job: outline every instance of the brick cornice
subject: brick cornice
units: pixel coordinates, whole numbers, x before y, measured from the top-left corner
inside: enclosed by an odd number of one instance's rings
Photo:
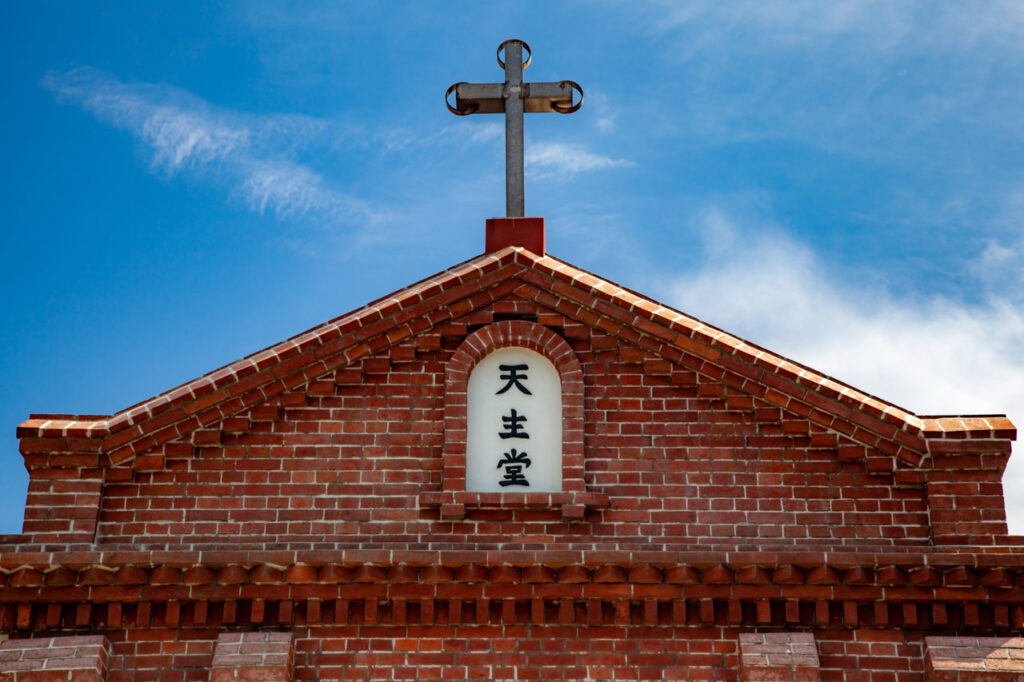
[[[127,561],[146,552],[106,556],[108,564],[64,563],[32,566],[27,555],[5,557],[0,575],[0,630],[51,630],[63,627],[179,627],[236,624],[295,624],[330,611],[329,623],[401,624],[407,604],[426,604],[459,619],[462,604],[474,604],[478,621],[519,622],[533,612],[534,624],[577,622],[658,625],[726,624],[733,625],[786,625],[928,629],[950,626],[975,631],[1013,631],[1024,627],[1024,555],[991,556],[1001,562],[968,570],[971,556],[881,555],[836,556],[821,564],[807,553],[756,558],[684,554],[632,553],[629,561],[613,562],[621,553],[552,553],[546,561],[528,562],[495,553],[451,553],[429,562],[431,553],[394,552],[387,562],[383,552],[327,556],[311,562],[231,562],[230,552],[205,562],[200,555],[178,554],[175,563],[134,563],[117,566],[111,559]]]

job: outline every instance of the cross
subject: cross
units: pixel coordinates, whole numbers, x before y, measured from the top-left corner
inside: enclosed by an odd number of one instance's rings
[[[577,83],[567,80],[557,82],[523,83],[523,71],[530,63],[533,53],[524,41],[513,39],[502,42],[497,51],[498,64],[505,70],[505,83],[474,84],[463,82],[452,84],[445,95],[446,105],[452,113],[463,116],[478,113],[504,113],[506,126],[506,213],[508,217],[524,217],[524,194],[523,113],[543,112],[572,113],[582,105],[583,91]],[[454,90],[457,102],[454,107],[447,100]],[[573,105],[573,88],[580,93],[580,100]],[[527,53],[526,62],[521,61],[524,47]],[[502,61],[503,49],[506,57]]]

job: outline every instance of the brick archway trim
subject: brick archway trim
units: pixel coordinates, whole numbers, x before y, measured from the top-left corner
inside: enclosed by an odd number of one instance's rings
[[[445,386],[443,473],[442,491],[421,494],[421,506],[441,506],[442,516],[446,518],[463,518],[467,507],[494,507],[513,508],[536,507],[561,507],[563,518],[569,520],[582,519],[587,507],[602,507],[607,505],[607,495],[587,493],[584,478],[583,436],[584,414],[584,389],[582,368],[572,349],[564,339],[542,325],[530,321],[508,320],[488,325],[469,335],[455,352],[446,367]],[[466,491],[467,388],[470,375],[474,367],[491,352],[504,347],[523,347],[541,354],[553,364],[560,378],[562,394],[562,493],[482,493]]]

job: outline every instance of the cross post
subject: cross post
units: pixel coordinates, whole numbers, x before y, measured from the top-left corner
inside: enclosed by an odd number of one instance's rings
[[[522,94],[523,84],[522,43],[516,39],[506,42],[505,55],[505,117],[506,137],[506,215],[510,217],[521,217],[525,215],[524,178],[524,106]]]
[[[528,67],[533,53],[524,41],[513,39],[502,42],[497,51],[498,63],[505,71],[505,83],[474,84],[462,82],[452,84],[445,95],[446,106],[455,115],[467,115],[479,113],[504,113],[506,132],[506,216],[511,217],[523,217],[525,213],[524,186],[524,135],[523,114],[549,112],[568,114],[578,110],[583,100],[583,91],[577,83],[567,80],[557,82],[523,83],[523,70]],[[454,108],[447,100],[453,91],[457,97]],[[573,105],[573,90],[579,91],[580,100]],[[529,55],[523,62],[523,49]]]

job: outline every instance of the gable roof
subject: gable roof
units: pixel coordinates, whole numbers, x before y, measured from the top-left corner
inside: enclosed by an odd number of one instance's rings
[[[509,247],[477,257],[110,416],[37,414],[17,427],[19,438],[67,439],[66,452],[100,451],[100,464],[119,464],[142,452],[230,416],[467,313],[516,290],[583,323],[597,327],[666,358],[801,415],[911,465],[920,465],[940,440],[942,452],[957,448],[952,440],[1016,438],[1015,426],[1003,415],[923,417],[758,346],[549,255],[539,256],[521,247]]]

